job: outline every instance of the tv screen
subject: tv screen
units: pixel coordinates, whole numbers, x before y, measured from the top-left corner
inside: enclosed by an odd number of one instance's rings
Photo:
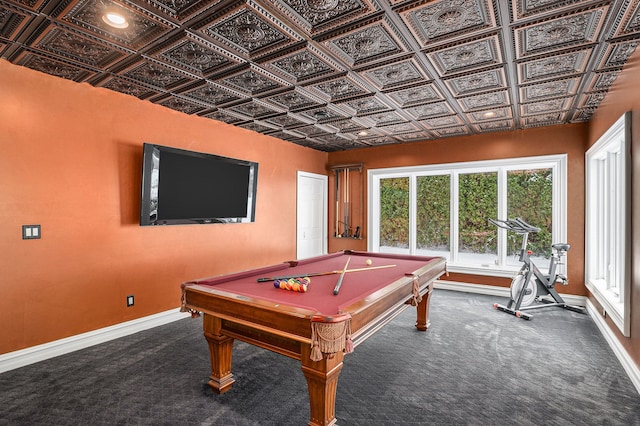
[[[144,226],[149,225],[157,225],[219,223],[239,223],[255,221],[255,207],[257,184],[258,163],[229,158],[210,154],[145,143],[143,147],[143,167],[140,224]]]

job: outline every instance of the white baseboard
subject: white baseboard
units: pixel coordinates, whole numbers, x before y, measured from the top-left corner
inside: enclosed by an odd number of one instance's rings
[[[595,307],[587,297],[567,294],[560,294],[563,299],[568,303],[572,305],[585,306],[588,313],[617,357],[639,394],[640,392],[640,369],[629,355],[615,335]],[[435,282],[435,288],[481,294],[489,295],[499,297],[510,298],[510,288],[446,281],[439,280]]]
[[[435,282],[435,288],[481,294],[489,295],[509,299],[510,297],[510,289],[506,287],[502,287],[476,284],[472,284],[457,282],[439,280]],[[563,300],[570,305],[585,306],[587,299],[585,296],[580,296],[576,295],[559,293]]]
[[[639,394],[640,392],[640,369],[629,355],[615,335],[607,324],[605,320],[590,300],[587,300],[587,304],[586,307],[589,314],[622,365]]]
[[[66,338],[16,351],[0,355],[0,373],[18,368],[68,353],[112,340],[175,321],[187,317],[189,313],[180,313],[178,308],[152,315]]]

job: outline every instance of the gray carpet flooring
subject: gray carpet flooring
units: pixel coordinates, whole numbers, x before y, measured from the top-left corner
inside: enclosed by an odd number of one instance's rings
[[[640,396],[589,316],[560,309],[548,309],[535,312],[533,321],[525,321],[492,309],[493,303],[506,301],[482,295],[436,290],[431,303],[431,328],[425,334],[414,330],[415,312],[410,308],[346,357],[337,388],[336,417],[341,425],[640,425]],[[229,392],[217,396],[207,386],[209,371],[208,349],[201,331],[201,319],[186,319],[22,368],[0,374],[0,425],[306,425],[309,415],[307,388],[298,362],[240,342],[235,342],[233,363],[236,382]]]

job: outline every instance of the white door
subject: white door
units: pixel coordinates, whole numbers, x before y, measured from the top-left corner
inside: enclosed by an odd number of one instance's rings
[[[297,258],[300,259],[322,255],[327,253],[327,243],[328,177],[323,175],[314,174],[305,172],[298,172],[297,181]]]

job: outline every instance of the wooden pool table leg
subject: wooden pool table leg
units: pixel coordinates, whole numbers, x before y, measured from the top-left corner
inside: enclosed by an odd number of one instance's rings
[[[226,336],[221,333],[221,319],[207,314],[203,314],[203,321],[204,335],[209,345],[211,366],[212,370],[208,384],[215,392],[221,394],[229,390],[235,381],[231,372],[232,360],[233,338]]]
[[[429,318],[429,305],[431,296],[433,292],[434,284],[430,282],[427,293],[423,295],[421,302],[417,306],[417,317],[416,328],[421,331],[426,331],[430,325]]]
[[[339,373],[340,374],[343,364],[344,353],[323,354],[323,359],[319,361],[312,361],[310,358],[310,349],[307,345],[303,345],[301,356],[302,370],[307,380],[310,405],[310,417],[309,426],[327,426],[336,425],[335,410],[336,393]]]

